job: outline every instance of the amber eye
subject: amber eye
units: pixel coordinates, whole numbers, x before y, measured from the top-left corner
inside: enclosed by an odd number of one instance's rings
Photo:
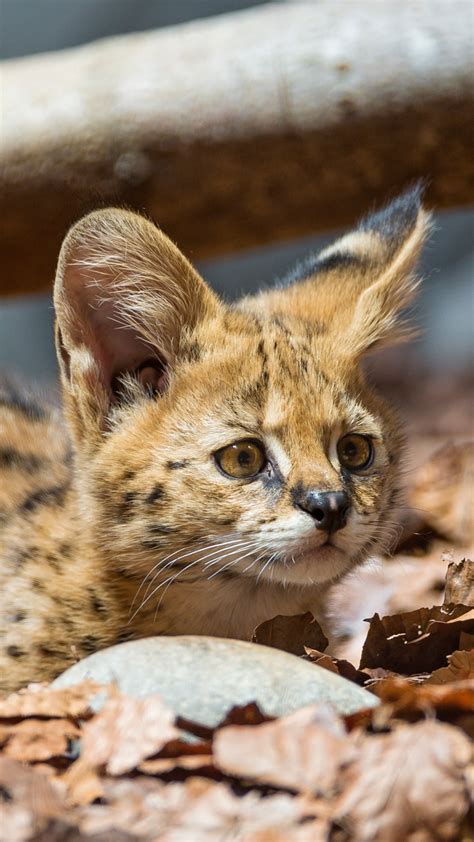
[[[349,434],[342,437],[337,444],[337,451],[340,464],[347,469],[355,471],[367,468],[373,460],[374,450],[371,440],[365,436],[357,434]]]
[[[256,476],[262,469],[265,465],[267,460],[262,446],[255,442],[248,440],[243,440],[225,447],[215,453],[215,459],[218,465],[224,473],[231,477],[238,478],[248,478]]]

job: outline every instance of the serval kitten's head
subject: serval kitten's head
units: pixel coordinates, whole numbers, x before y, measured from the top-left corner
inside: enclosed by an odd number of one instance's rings
[[[68,233],[60,254],[55,291],[58,352],[70,426],[75,443],[83,510],[89,516],[94,539],[114,563],[140,576],[152,569],[204,578],[212,575],[256,577],[305,585],[331,580],[366,557],[371,549],[387,540],[391,510],[397,497],[401,439],[399,423],[382,400],[367,386],[359,365],[367,350],[402,339],[407,333],[400,314],[410,302],[418,284],[413,270],[428,227],[428,217],[420,205],[420,191],[415,187],[298,269],[283,285],[231,305],[221,302],[168,238],[147,219],[122,209],[105,209],[86,216]]]

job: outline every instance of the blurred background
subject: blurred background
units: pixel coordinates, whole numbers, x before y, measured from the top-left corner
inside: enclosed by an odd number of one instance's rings
[[[261,6],[278,13],[278,7],[304,4],[252,2],[240,0],[62,0],[1,0],[1,58],[10,60],[70,48],[111,36],[153,30]],[[472,359],[474,341],[473,252],[474,210],[468,188],[464,185],[461,203],[451,196],[445,203],[450,207],[436,213],[434,233],[423,257],[424,289],[417,309],[424,332],[412,350],[423,367],[451,370],[465,369]],[[303,256],[324,246],[350,221],[343,212],[340,220],[332,198],[326,225],[323,211],[319,211],[312,230],[311,215],[299,226],[285,228],[277,218],[273,228],[271,220],[260,236],[257,221],[250,236],[226,237],[214,250],[191,238],[187,249],[186,232],[166,222],[142,195],[134,202],[134,194],[111,191],[95,183],[85,203],[81,200],[78,211],[110,202],[111,196],[150,212],[197,264],[205,278],[228,299],[276,280]],[[11,196],[21,192],[23,204],[14,210],[21,222],[7,230],[5,250],[12,248],[12,238],[22,239],[7,267],[6,294],[0,298],[0,368],[12,370],[39,384],[49,384],[57,378],[52,336],[53,315],[48,287],[55,271],[49,253],[42,276],[25,282],[24,275],[34,276],[35,250],[41,253],[42,243],[51,233],[28,235],[21,226],[32,206],[39,219],[50,211],[38,201],[36,191],[15,173],[6,184],[6,197],[2,216],[8,215],[12,202]],[[436,187],[437,173],[431,171],[429,157],[386,182],[376,183],[368,177],[365,193],[363,185],[358,200],[362,213],[388,198],[412,182],[414,176],[424,176]],[[1,129],[8,139],[12,119],[7,100],[2,96]],[[335,19],[351,15],[351,2],[332,0],[332,14]],[[315,182],[315,203],[321,204],[319,170],[308,168],[306,178]],[[66,215],[57,222],[53,238],[60,240],[70,221]],[[5,67],[18,80],[24,63],[8,61]],[[242,173],[241,190],[245,194],[247,179],[253,180],[253,171]],[[16,107],[21,111],[21,78],[17,87]],[[15,163],[14,151],[6,164],[9,173]],[[302,188],[295,176],[293,191],[296,197]],[[283,169],[289,164],[284,150],[279,166]],[[239,202],[239,194],[234,191],[231,197],[233,205]],[[340,187],[340,202],[345,202],[343,181]],[[257,76],[261,65],[261,55],[254,66]],[[212,227],[201,238],[212,240]],[[223,75],[225,75],[226,52],[222,52]],[[15,275],[24,277],[16,290]],[[293,197],[286,212],[294,213]],[[468,15],[472,7],[470,0],[464,4]],[[170,182],[165,179],[160,189],[165,191]],[[429,196],[437,204],[436,188]],[[217,202],[219,215],[227,210]],[[384,170],[383,154],[377,165]],[[406,151],[403,147],[396,152],[402,157]],[[275,203],[281,201],[276,188]],[[178,29],[173,37],[180,39]]]

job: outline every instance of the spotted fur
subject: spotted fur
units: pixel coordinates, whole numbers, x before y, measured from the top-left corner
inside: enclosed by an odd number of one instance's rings
[[[249,638],[257,624],[273,615],[323,611],[328,585],[389,541],[398,492],[402,438],[397,417],[366,383],[359,362],[368,349],[405,338],[402,315],[416,290],[415,264],[429,224],[416,188],[361,224],[274,289],[229,305],[220,301],[166,236],[146,219],[118,208],[99,211],[80,220],[67,235],[59,259],[55,288],[56,332],[66,419],[6,387],[0,394],[0,544],[2,585],[0,662],[2,687],[9,690],[30,681],[50,679],[79,657],[120,640],[149,635],[191,633]],[[328,539],[294,500],[306,488],[346,492],[352,505],[346,526]],[[262,443],[270,459],[267,467],[254,481],[230,479],[217,469],[213,454],[227,444],[250,438]],[[369,435],[376,446],[374,463],[360,475],[340,468],[335,444],[347,432]],[[153,391],[139,380],[143,365],[160,373]]]

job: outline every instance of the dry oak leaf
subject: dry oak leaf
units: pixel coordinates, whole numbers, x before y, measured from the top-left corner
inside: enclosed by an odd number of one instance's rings
[[[49,781],[46,776],[25,766],[17,760],[3,757],[0,760],[0,838],[6,842],[23,842],[30,839],[47,824],[48,820],[58,818],[64,814],[64,806],[61,789]]]
[[[159,842],[219,842],[228,839],[237,842],[251,842],[254,838],[253,834],[261,832],[260,841],[271,842],[273,831],[281,833],[277,839],[292,842],[291,831],[304,819],[313,817],[304,800],[281,794],[265,797],[253,792],[238,798],[227,785],[192,777],[184,783],[163,784],[143,778],[122,780],[106,783],[104,799],[106,803],[85,808],[80,824],[81,829],[85,834],[131,832],[140,838],[150,838]],[[295,842],[318,842],[328,837],[314,834],[295,838]]]
[[[341,794],[335,805],[334,819],[345,829],[351,842],[428,842],[454,840],[469,808],[468,766],[472,761],[472,747],[468,738],[453,726],[433,721],[426,721],[411,725],[401,725],[389,734],[369,735],[356,731],[349,737],[355,750],[353,758],[340,772]]]
[[[448,443],[434,453],[426,463],[418,469],[411,491],[409,502],[413,509],[423,511],[423,521],[438,533],[467,546],[474,541],[474,521],[472,503],[472,489],[474,482],[474,441],[459,443]]]
[[[304,655],[306,646],[323,652],[329,643],[318,623],[310,612],[293,616],[279,615],[261,624],[255,629],[252,640],[257,643],[279,649],[297,655]]]
[[[301,792],[330,793],[334,787],[340,760],[345,750],[345,728],[341,721],[329,707],[312,705],[272,722],[254,726],[229,726],[219,730],[214,739],[214,762],[217,768],[230,775]]]
[[[90,704],[94,698],[104,687],[92,681],[87,680],[76,685],[66,688],[58,689],[39,684],[30,685],[17,693],[13,693],[0,700],[0,719],[35,717],[55,718],[68,716],[74,718],[84,717],[91,714]]]
[[[377,614],[372,618],[362,652],[360,669],[378,667],[409,675],[420,673],[430,673],[446,664],[446,657],[459,648],[460,634],[464,632],[471,633],[474,629],[474,611],[463,605],[443,605],[382,617]]]
[[[395,678],[381,682],[372,688],[372,692],[380,698],[384,705],[373,710],[373,722],[382,724],[391,717],[404,718],[410,721],[429,715],[436,714],[438,718],[453,721],[460,717],[474,713],[474,681],[460,681],[443,685],[414,685],[401,678]]]
[[[3,755],[20,761],[29,762],[45,761],[51,758],[64,756],[68,750],[70,740],[76,739],[80,734],[79,728],[71,722],[63,719],[41,720],[30,718],[17,723],[5,725],[0,724],[0,743],[3,743]]]
[[[467,606],[474,607],[474,562],[469,559],[465,558],[457,563],[454,561],[449,564],[446,576],[446,585],[444,599],[444,604],[454,604],[461,603]]]
[[[89,804],[97,799],[102,797],[104,792],[103,780],[99,776],[96,769],[90,766],[80,757],[76,762],[72,764],[62,776],[61,782],[65,788],[68,806],[77,805],[83,806]]]
[[[174,725],[174,714],[163,702],[160,696],[155,695],[140,699],[126,696],[115,692],[106,702],[100,713],[84,725],[82,733],[82,741],[81,760],[91,767],[105,767],[109,774],[118,775],[136,768],[141,761],[157,753],[169,741],[179,736],[179,731]]]

